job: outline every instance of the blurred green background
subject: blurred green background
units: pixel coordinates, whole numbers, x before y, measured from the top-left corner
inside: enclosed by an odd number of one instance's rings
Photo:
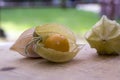
[[[83,33],[87,30],[91,28],[94,23],[95,25],[95,23],[98,19],[98,15],[94,13],[80,10],[81,11],[79,11],[75,9],[64,9],[66,10],[59,8],[26,8],[28,9],[20,8],[15,9],[17,8],[13,9],[2,9],[1,14],[1,23],[3,27],[4,25],[5,30],[9,31],[10,30],[21,30],[40,25],[48,23],[56,23],[63,24],[71,28],[74,32],[78,32]]]
[[[1,9],[1,18],[0,22],[2,27],[3,27],[6,32],[14,34],[18,34],[19,36],[19,32],[22,32],[27,29],[33,27],[40,25],[46,24],[49,23],[56,23],[64,25],[68,27],[76,33],[81,34],[83,34],[88,30],[97,22],[99,18],[98,14],[91,12],[81,10],[71,9],[52,8],[13,8],[11,9]]]
[[[109,12],[110,10],[105,7],[109,7],[112,9],[111,5],[108,0],[108,2],[104,2],[104,0],[101,2],[97,2],[100,0],[33,0],[35,1],[29,0],[3,0],[1,1],[0,2],[0,28],[2,28],[7,36],[8,39],[13,41],[17,39],[22,32],[29,28],[36,27],[36,26],[51,23],[56,23],[64,25],[68,27],[74,32],[82,36],[90,29],[91,29],[94,24],[99,20],[101,15],[106,15],[111,19],[117,19],[120,15],[118,14],[120,11],[116,10],[116,9],[120,9],[117,7],[120,7],[117,3],[115,8],[113,4],[113,8],[117,11],[113,11],[110,15]],[[115,0],[110,3],[114,3]],[[116,20],[119,22],[120,22],[120,20]],[[95,11],[90,11],[90,10],[94,10]],[[110,6],[106,5],[109,4]],[[92,8],[91,6],[92,3]],[[87,7],[87,11],[86,9]],[[102,4],[103,3],[105,4]],[[82,9],[83,8],[85,9]],[[113,14],[115,15],[112,15]]]

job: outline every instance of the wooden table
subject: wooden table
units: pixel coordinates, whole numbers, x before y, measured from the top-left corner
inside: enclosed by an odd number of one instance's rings
[[[96,50],[92,49],[87,45],[82,49],[79,53],[72,61],[65,63],[58,64],[56,63],[52,63],[47,61],[43,59],[35,59],[25,58],[25,57],[21,55],[16,52],[10,51],[9,48],[11,45],[12,44],[7,44],[5,45],[1,45],[0,48],[0,80],[120,80],[120,56],[98,56],[96,52]]]

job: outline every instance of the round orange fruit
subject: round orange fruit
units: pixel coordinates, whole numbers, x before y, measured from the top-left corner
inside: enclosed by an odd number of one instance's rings
[[[55,34],[50,36],[46,39],[45,43],[44,43],[46,48],[50,48],[55,50],[65,52],[69,51],[69,43],[67,39],[68,38],[66,38],[63,36],[59,34]]]

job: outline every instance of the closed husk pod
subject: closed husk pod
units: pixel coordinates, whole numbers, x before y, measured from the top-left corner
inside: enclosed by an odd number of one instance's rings
[[[78,44],[76,44],[76,40],[75,36],[72,31],[71,31],[67,28],[62,25],[56,24],[47,24],[40,26],[36,27],[34,33],[34,37],[36,40],[35,49],[34,47],[35,52],[41,56],[42,57],[49,61],[56,62],[65,62],[70,60],[73,59],[74,56],[78,53],[79,49]]]
[[[112,54],[120,54],[120,24],[119,24],[115,21],[110,20],[105,16],[104,16],[99,20],[101,21],[99,21],[95,24],[91,30],[86,33],[85,37],[88,42],[92,48],[95,48],[97,50],[98,54],[104,55],[105,54],[110,55],[108,54],[112,55],[110,54],[114,55]]]

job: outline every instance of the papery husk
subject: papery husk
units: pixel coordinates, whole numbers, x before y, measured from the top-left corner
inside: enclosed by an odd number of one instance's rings
[[[33,39],[33,33],[35,29],[34,28],[32,28],[25,31],[19,36],[19,38],[16,40],[16,42],[11,46],[11,48],[9,49],[16,51],[22,55],[27,57],[33,57],[33,58],[40,57],[39,55],[35,53],[33,49],[34,48],[34,43],[32,43],[32,39]],[[28,47],[26,47],[28,45]],[[29,44],[29,45],[28,44]]]
[[[68,39],[70,39],[68,40],[74,43],[76,41],[74,33],[69,29],[68,28],[64,26],[59,24],[51,23],[52,24],[47,24],[40,26],[38,26],[35,28],[34,37],[36,37],[40,35],[42,38],[43,39],[46,39],[49,35],[56,34],[60,34],[64,36]],[[44,41],[45,40],[43,40],[43,41]]]
[[[113,54],[111,55],[116,54],[120,54],[120,24],[119,24],[115,21],[110,20],[105,16],[104,16],[100,19],[101,20],[97,22],[90,31],[88,31],[85,35],[86,40],[87,40],[91,47],[96,49],[99,55],[100,54],[102,55],[107,54]]]
[[[34,49],[35,49],[36,52],[42,57],[48,60],[48,61],[55,62],[66,62],[72,60],[76,55],[79,51],[80,48],[78,48],[78,45],[76,45],[72,46],[71,50],[67,52],[56,51],[56,50],[48,48],[43,47],[42,44],[38,43],[37,43]]]
[[[74,56],[78,53],[79,49],[78,45],[76,43],[76,39],[74,33],[70,30],[62,25],[56,24],[47,24],[45,25],[39,26],[35,28],[34,37],[39,37],[37,38],[41,37],[42,40],[40,42],[38,41],[35,45],[35,49],[34,47],[35,52],[41,56],[42,57],[50,61],[55,62],[65,62],[70,60],[73,59]],[[44,47],[44,42],[50,35],[54,35],[52,34],[59,34],[63,36],[68,40],[70,48],[69,51],[65,52],[57,51],[53,49],[47,48]]]

